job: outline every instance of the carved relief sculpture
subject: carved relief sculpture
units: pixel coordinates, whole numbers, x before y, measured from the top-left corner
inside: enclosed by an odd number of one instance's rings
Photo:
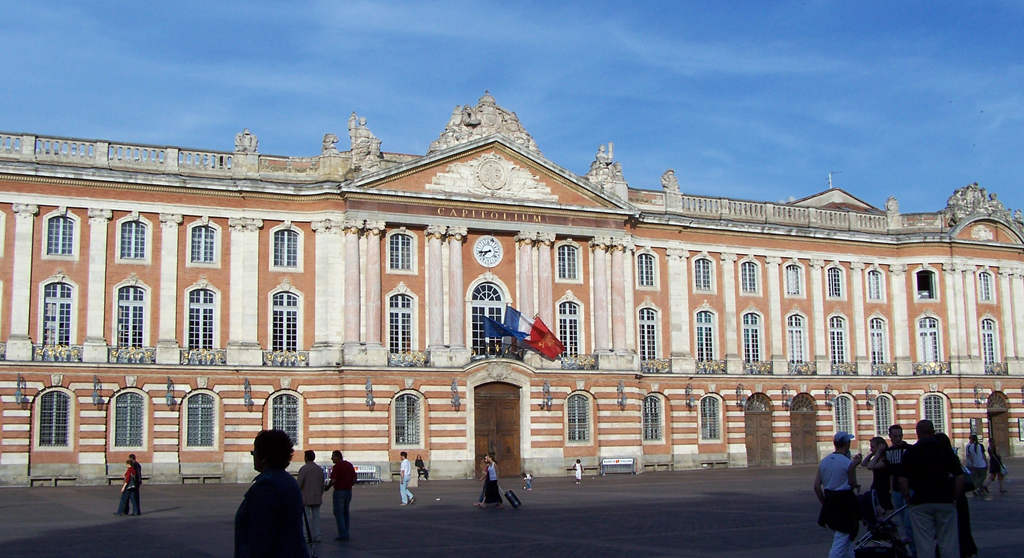
[[[996,194],[988,194],[986,189],[979,187],[977,182],[957,189],[947,201],[947,207],[941,212],[947,217],[949,225],[954,225],[970,215],[981,214],[1009,220],[1010,213],[997,198]]]
[[[489,92],[485,92],[475,107],[468,105],[455,107],[448,123],[438,139],[430,144],[428,154],[479,138],[501,133],[521,146],[540,155],[540,153],[534,140],[521,124],[516,114],[498,106]]]
[[[664,190],[672,192],[679,192],[679,185],[673,169],[669,169],[661,176],[661,182]]]
[[[242,132],[236,135],[235,142],[235,153],[257,153],[258,139],[256,135],[251,134],[248,128],[244,128]]]
[[[354,111],[349,118],[348,126],[350,137],[353,166],[365,173],[374,172],[381,167],[382,156],[380,151],[381,141],[366,126],[366,117],[358,117]]]
[[[550,188],[529,171],[494,153],[488,153],[465,163],[452,163],[446,168],[446,172],[437,174],[430,184],[425,185],[427,190],[487,197],[497,197],[547,201],[557,201],[557,197],[552,194]]]

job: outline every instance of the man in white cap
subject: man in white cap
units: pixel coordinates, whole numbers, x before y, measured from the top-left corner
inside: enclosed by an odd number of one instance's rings
[[[854,489],[857,485],[856,470],[862,459],[861,453],[850,458],[850,443],[854,436],[846,432],[839,432],[834,437],[834,452],[822,459],[814,482],[813,489],[822,506],[818,521],[819,525],[834,530],[832,545],[829,558],[854,558],[854,550],[853,541],[859,528],[859,509]]]

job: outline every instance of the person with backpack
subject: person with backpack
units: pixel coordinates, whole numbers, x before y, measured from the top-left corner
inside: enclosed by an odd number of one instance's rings
[[[982,491],[982,484],[985,479],[988,463],[985,454],[985,449],[980,443],[976,434],[971,434],[969,440],[970,440],[965,449],[965,465],[971,472],[972,482],[975,488],[973,492],[977,495],[980,495]]]
[[[133,460],[130,458],[126,460],[127,469],[124,475],[124,483],[121,489],[121,495],[118,507],[114,514],[120,516],[127,514],[134,516],[140,515],[137,496],[138,486],[138,477],[137,472],[133,464]],[[128,513],[129,507],[129,501],[134,509],[134,513]]]

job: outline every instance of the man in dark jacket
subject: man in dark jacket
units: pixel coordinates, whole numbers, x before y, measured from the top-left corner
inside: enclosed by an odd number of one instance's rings
[[[278,430],[264,430],[256,436],[252,453],[255,471],[260,472],[245,495],[235,517],[235,558],[309,558],[303,521],[303,499],[297,481],[285,470],[292,458],[293,446],[286,432]]]
[[[905,499],[909,502],[910,518],[913,528],[913,534],[918,558],[935,558],[937,547],[942,556],[960,556],[959,549],[957,513],[955,504],[963,490],[964,480],[963,469],[956,455],[949,446],[941,443],[935,437],[934,424],[929,420],[922,420],[915,426],[919,442],[909,448],[903,456],[900,489]]]

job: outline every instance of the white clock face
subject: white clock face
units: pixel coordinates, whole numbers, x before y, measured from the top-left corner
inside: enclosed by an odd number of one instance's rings
[[[473,250],[474,256],[478,263],[483,266],[488,268],[492,268],[500,263],[503,254],[502,247],[499,241],[492,236],[482,236],[475,242]]]

